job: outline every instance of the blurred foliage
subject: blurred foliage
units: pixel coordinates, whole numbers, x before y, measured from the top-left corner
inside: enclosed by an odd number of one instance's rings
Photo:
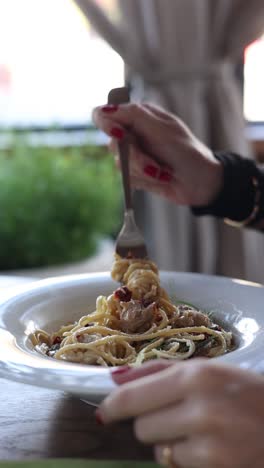
[[[0,269],[3,270],[53,265],[81,260],[95,252],[98,239],[102,236],[114,234],[118,231],[121,221],[121,192],[119,176],[114,166],[113,158],[109,155],[106,149],[90,146],[61,149],[52,147],[30,146],[22,137],[15,137],[9,149],[0,151]]]

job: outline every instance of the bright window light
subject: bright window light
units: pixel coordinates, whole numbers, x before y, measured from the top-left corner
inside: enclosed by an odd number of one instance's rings
[[[245,70],[244,75],[245,79],[244,98],[244,110],[246,119],[250,122],[264,122],[264,35],[263,37],[248,47],[245,53]]]
[[[85,125],[91,121],[91,112],[94,107],[105,102],[110,88],[123,85],[124,73],[122,59],[94,31],[71,0],[0,0],[0,126],[73,125]],[[107,9],[110,14],[114,14],[115,0],[96,0]]]

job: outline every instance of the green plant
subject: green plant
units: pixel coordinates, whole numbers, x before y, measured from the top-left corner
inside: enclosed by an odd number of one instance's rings
[[[90,255],[96,250],[97,240],[101,236],[116,232],[120,225],[120,200],[121,192],[118,175],[111,156],[105,150],[90,146],[79,148],[60,149],[36,146],[30,146],[23,141],[15,139],[8,151],[0,151],[0,269],[11,269],[45,266],[80,260]]]

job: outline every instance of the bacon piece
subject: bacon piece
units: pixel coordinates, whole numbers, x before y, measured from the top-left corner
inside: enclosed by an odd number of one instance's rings
[[[59,336],[55,336],[57,337],[54,337],[52,345],[53,343],[53,345],[60,344],[62,342],[62,338]]]
[[[124,302],[128,302],[131,300],[132,296],[132,292],[125,286],[117,289],[114,293],[114,297],[120,301]]]

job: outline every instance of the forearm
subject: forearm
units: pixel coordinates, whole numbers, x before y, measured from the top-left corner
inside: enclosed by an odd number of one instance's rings
[[[192,207],[193,214],[198,215],[211,215],[220,218],[225,218],[239,223],[243,226],[251,227],[262,230],[264,229],[264,171],[253,161],[239,156],[232,153],[226,153],[220,152],[214,155],[223,165],[224,171],[224,183],[221,191],[213,203],[207,206],[199,207]]]

